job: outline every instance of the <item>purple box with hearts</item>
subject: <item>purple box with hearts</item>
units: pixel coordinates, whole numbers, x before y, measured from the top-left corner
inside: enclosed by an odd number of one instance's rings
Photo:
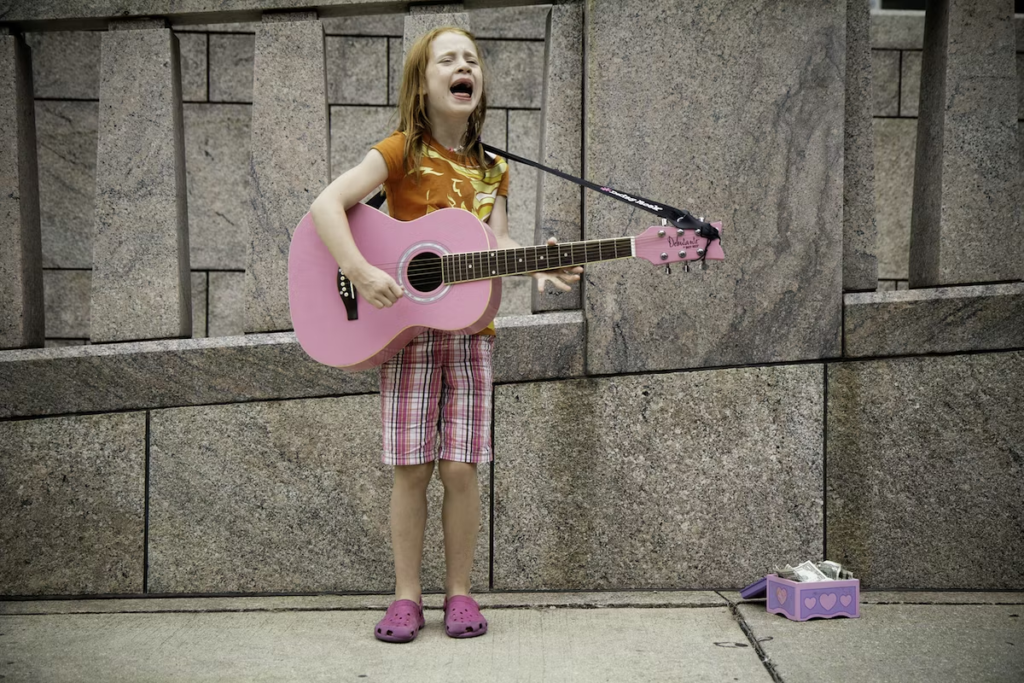
[[[793,621],[804,621],[814,618],[830,618],[841,616],[855,618],[859,617],[859,579],[813,582],[796,582],[780,578],[774,574],[768,574],[767,579],[766,610],[771,613],[782,614]]]

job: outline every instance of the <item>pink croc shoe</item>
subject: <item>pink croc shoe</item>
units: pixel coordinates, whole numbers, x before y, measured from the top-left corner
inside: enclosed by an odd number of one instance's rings
[[[376,625],[374,634],[377,639],[382,641],[400,643],[412,641],[425,624],[422,602],[418,604],[412,600],[402,599],[391,603],[384,618]]]
[[[455,638],[468,638],[482,635],[487,632],[488,623],[481,613],[477,602],[468,596],[462,595],[457,595],[445,600],[443,609],[445,614],[445,629],[448,636]]]

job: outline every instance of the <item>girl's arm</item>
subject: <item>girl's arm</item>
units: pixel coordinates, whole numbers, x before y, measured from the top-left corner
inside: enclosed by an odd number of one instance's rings
[[[520,244],[510,237],[508,226],[507,211],[507,197],[498,195],[495,201],[489,220],[489,225],[497,240],[497,247],[501,249],[522,248]],[[533,277],[537,280],[537,288],[539,292],[544,292],[545,282],[550,282],[563,291],[571,291],[571,283],[579,281],[583,268],[578,266],[576,267],[534,273]],[[548,245],[557,243],[554,237],[548,239]]]
[[[378,309],[391,306],[403,293],[402,289],[393,278],[382,270],[368,263],[359,251],[353,239],[345,212],[387,179],[388,171],[384,158],[377,150],[370,150],[362,162],[338,177],[312,203],[311,214],[319,236],[344,273],[354,284],[358,292]]]

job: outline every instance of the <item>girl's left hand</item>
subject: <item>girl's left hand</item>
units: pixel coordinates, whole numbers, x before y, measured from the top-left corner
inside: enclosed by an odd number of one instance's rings
[[[582,273],[584,272],[581,266],[567,268],[562,268],[553,270],[534,273],[532,274],[537,282],[537,291],[542,293],[545,289],[545,282],[551,282],[556,288],[566,292],[571,291],[571,284],[579,281]],[[546,241],[550,245],[557,244],[557,241],[553,236]]]

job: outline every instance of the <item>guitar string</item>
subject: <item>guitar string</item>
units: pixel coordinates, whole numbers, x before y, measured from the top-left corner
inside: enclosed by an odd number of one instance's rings
[[[502,254],[532,249],[537,250],[553,247],[563,248],[570,247],[569,257],[575,256],[571,251],[572,245],[588,245],[584,250],[585,262],[528,270],[522,272],[544,272],[609,260],[615,260],[632,257],[632,253],[621,256],[599,256],[591,260],[589,251],[601,252],[602,247],[614,246],[609,243],[632,239],[635,244],[643,246],[666,239],[661,237],[621,237],[588,241],[559,243],[555,245],[533,245],[526,247],[481,251],[438,254],[431,252],[424,252],[433,256],[428,263],[421,265],[415,261],[411,262],[407,272],[414,272],[418,275],[432,275],[442,273],[445,267],[442,263],[443,257],[463,257],[464,262],[485,263],[491,258],[490,254],[497,253]],[[385,270],[396,268],[400,262],[372,263],[375,267]],[[696,249],[706,249],[707,244],[696,245]],[[681,260],[700,260],[699,255],[691,259],[685,258]],[[536,250],[532,258],[536,258],[541,254]],[[499,264],[503,257],[497,256]],[[664,253],[671,254],[671,249]],[[697,254],[695,248],[692,253]]]
[[[582,267],[591,263],[597,263],[630,258],[634,255],[628,253],[621,255],[612,255],[590,261],[576,262],[548,267],[543,267],[538,264],[534,267],[527,267],[522,270],[515,268],[507,268],[502,264],[498,264],[498,270],[493,270],[490,274],[479,277],[454,277],[453,281],[485,279],[514,275],[523,275],[544,272],[551,272],[568,268]],[[472,274],[471,267],[467,261],[457,264],[430,264],[417,267],[417,263],[412,265],[406,270],[408,279],[419,277],[444,276],[446,270],[451,275],[458,273],[468,276]],[[666,265],[688,261],[698,262],[703,260],[699,257],[677,259],[658,263],[652,262],[653,265]],[[485,268],[492,264],[477,262]],[[376,266],[387,272],[387,266]]]

